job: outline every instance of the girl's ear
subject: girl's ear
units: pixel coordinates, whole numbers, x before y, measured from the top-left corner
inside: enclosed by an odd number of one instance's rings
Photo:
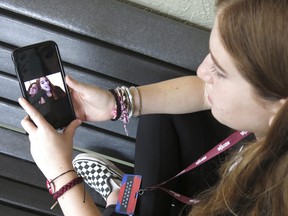
[[[285,99],[281,99],[277,102],[276,102],[274,107],[272,111],[273,113],[274,114],[270,117],[269,122],[269,126],[271,126],[275,117],[278,112],[282,107],[286,102],[287,104],[287,98]]]

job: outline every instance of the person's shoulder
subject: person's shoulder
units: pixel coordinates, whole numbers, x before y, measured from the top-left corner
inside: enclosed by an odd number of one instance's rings
[[[59,86],[54,86],[54,92],[60,92],[58,93],[66,92]]]
[[[55,85],[54,88],[57,89],[61,89],[61,90],[63,89],[59,86]]]

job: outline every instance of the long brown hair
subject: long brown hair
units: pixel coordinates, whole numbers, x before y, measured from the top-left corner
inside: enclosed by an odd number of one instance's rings
[[[236,160],[234,156],[223,165],[220,171],[222,177],[218,184],[213,188],[208,191],[202,193],[199,197],[200,203],[192,208],[190,215],[202,216],[203,215],[215,216],[220,215],[276,215],[274,216],[287,215],[288,209],[288,103],[286,99],[286,102],[278,113],[265,137],[247,146],[238,156],[242,158],[241,162],[232,170],[228,170]],[[254,87],[256,95],[267,100],[278,100],[288,97],[288,4],[288,0],[218,0],[216,4],[218,12],[218,20],[220,36],[222,43],[226,50],[232,57],[237,68],[244,78]]]
[[[45,78],[49,83],[49,87],[50,85],[51,91],[50,89],[53,99],[56,100],[65,96],[66,96],[66,93],[58,86],[53,85],[53,82],[52,84],[48,77],[44,76],[43,78]],[[40,78],[36,80],[36,83],[41,87],[40,83],[40,79],[42,78]]]

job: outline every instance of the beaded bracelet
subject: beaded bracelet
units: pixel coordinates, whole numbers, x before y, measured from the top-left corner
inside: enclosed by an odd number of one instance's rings
[[[129,123],[129,119],[133,116],[136,117],[140,116],[142,111],[142,101],[140,92],[136,87],[132,86],[129,88],[122,86],[123,87],[118,87],[114,90],[112,89],[108,90],[111,92],[115,99],[116,104],[116,108],[112,110],[112,114],[113,118],[111,119],[112,121],[121,120],[123,123],[126,134],[128,136],[127,124]],[[138,107],[137,113],[136,115],[135,106],[135,101],[130,91],[130,89],[135,91],[138,97],[139,106]]]
[[[127,99],[128,99],[125,95],[125,90],[123,88],[119,88],[119,87],[115,89],[116,93],[117,93],[120,104],[121,110],[121,115],[119,119],[120,120],[123,122],[124,129],[127,136],[128,136],[127,124],[129,123],[129,116],[128,111],[129,113],[128,107],[129,105]]]

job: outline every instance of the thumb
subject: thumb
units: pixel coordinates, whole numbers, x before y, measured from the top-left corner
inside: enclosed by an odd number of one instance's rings
[[[76,129],[81,125],[82,121],[78,119],[75,120],[74,120],[65,128],[64,132],[65,136],[67,136],[73,138],[75,133]]]
[[[82,86],[81,88],[81,83],[80,83],[71,77],[72,76],[67,75],[65,78],[66,84],[73,90],[77,92],[81,92],[82,90],[81,91]]]

